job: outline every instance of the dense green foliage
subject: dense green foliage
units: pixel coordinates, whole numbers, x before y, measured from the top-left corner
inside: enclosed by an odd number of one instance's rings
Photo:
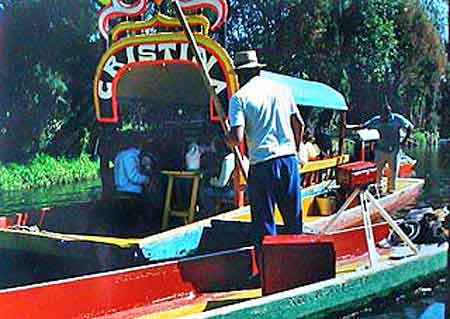
[[[440,123],[440,111],[449,104],[441,100],[443,87],[447,83],[441,83],[447,64],[444,48],[435,25],[442,26],[442,21],[432,21],[429,16],[442,18],[429,1],[423,1],[426,6],[415,0],[392,0],[312,1],[305,0],[291,1],[265,1],[251,0],[246,2],[238,1],[231,1],[231,18],[228,24],[227,38],[230,42],[229,46],[237,49],[254,47],[259,48],[264,58],[275,70],[327,83],[337,88],[344,93],[351,106],[350,121],[357,122],[365,120],[379,111],[379,107],[388,97],[395,110],[409,116],[416,125],[432,131],[445,127],[445,119]],[[245,30],[252,30],[251,34]]]
[[[449,96],[447,62],[441,38],[444,24],[441,7],[432,0],[344,0],[337,1],[320,0],[228,0],[230,9],[227,26],[213,36],[222,41],[232,55],[239,49],[256,48],[271,70],[327,83],[344,93],[352,109],[349,115],[350,122],[360,122],[378,112],[378,107],[387,96],[396,110],[409,116],[417,127],[430,131],[439,130],[446,135]],[[106,44],[98,37],[95,1],[77,0],[24,0],[20,1],[0,0],[0,10],[4,10],[5,19],[2,64],[8,67],[0,72],[6,88],[6,100],[2,96],[0,112],[0,162],[26,161],[43,152],[55,157],[62,156],[76,157],[86,150],[91,136],[96,135],[92,102],[92,81],[96,67]],[[170,11],[168,0],[163,7],[163,12]],[[123,125],[136,129],[136,122]],[[146,16],[155,12],[153,5]]]
[[[425,145],[427,144],[427,140],[425,134],[423,132],[419,131],[418,131],[414,133],[414,140],[420,145]]]
[[[30,189],[34,187],[45,187],[57,184],[65,184],[94,179],[98,177],[98,162],[91,160],[89,156],[83,153],[79,158],[75,159],[59,158],[55,158],[45,154],[37,154],[34,159],[27,163],[21,164],[13,163],[0,165],[0,191],[21,190]]]
[[[98,57],[102,53],[97,44],[91,39],[96,29],[96,19],[95,10],[89,1],[81,0],[34,0],[32,1],[5,1],[5,37],[3,46],[6,69],[6,94],[8,98],[0,111],[0,123],[1,127],[0,140],[1,145],[0,160],[5,161],[22,160],[27,159],[42,151],[55,155],[66,154],[80,154],[84,128],[92,126],[93,120],[92,109],[92,79]]]

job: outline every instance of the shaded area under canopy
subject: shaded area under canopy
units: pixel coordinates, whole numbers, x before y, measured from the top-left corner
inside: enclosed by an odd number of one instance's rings
[[[178,63],[174,64],[170,63],[161,63],[157,64],[138,65],[127,70],[122,76],[119,81],[116,92],[119,103],[119,109],[124,104],[129,104],[130,100],[140,104],[145,110],[149,117],[159,114],[163,121],[164,117],[162,113],[166,114],[166,120],[173,120],[173,117],[181,108],[184,112],[189,111],[191,116],[204,114],[208,114],[209,96],[201,78],[200,71],[195,65],[188,63]]]

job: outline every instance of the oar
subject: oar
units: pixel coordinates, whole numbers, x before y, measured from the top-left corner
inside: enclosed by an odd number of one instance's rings
[[[215,110],[219,117],[220,123],[223,130],[226,136],[230,131],[230,126],[226,119],[221,103],[216,93],[210,77],[206,67],[205,63],[201,57],[196,40],[183,12],[179,3],[178,0],[172,0],[172,3],[175,9],[177,16],[181,23],[185,33],[190,45],[190,47],[197,61],[201,67],[201,74],[202,78],[210,96],[213,98]],[[245,180],[247,181],[247,173],[244,167],[242,154],[237,146],[234,146],[233,149],[239,167]]]

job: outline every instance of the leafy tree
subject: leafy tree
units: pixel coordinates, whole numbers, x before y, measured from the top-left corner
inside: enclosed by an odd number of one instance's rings
[[[390,74],[389,83],[391,96],[397,97],[399,108],[413,119],[417,125],[425,127],[428,122],[428,131],[437,129],[438,122],[437,109],[440,103],[440,80],[446,69],[447,61],[443,45],[438,31],[435,26],[418,1],[402,1],[400,9],[402,13],[395,18],[397,39],[399,39],[398,48],[399,54],[396,60],[394,71]]]
[[[439,103],[439,79],[444,70],[446,62],[437,27],[444,25],[439,5],[432,1],[400,0],[393,1],[389,0],[313,1],[304,0],[292,1],[281,1],[231,1],[231,11],[227,33],[228,47],[233,51],[250,48],[258,48],[269,65],[277,71],[302,77],[325,82],[337,88],[345,94],[354,111],[349,114],[355,122],[364,120],[378,111],[378,107],[387,97],[397,110],[413,117],[419,125],[427,123],[434,127],[436,122],[436,113]]]
[[[443,42],[445,39],[448,43],[448,1],[444,0],[420,0],[420,3],[424,10],[427,14],[433,23],[437,30]]]
[[[366,114],[364,118],[373,113],[382,102],[386,96],[397,110],[409,115],[417,124],[422,125],[424,119],[428,117],[429,110],[436,110],[439,99],[439,79],[445,68],[446,61],[439,35],[430,19],[419,2],[414,0],[405,0],[391,1],[381,0],[365,1],[353,1],[344,14],[344,32],[345,36],[344,49],[347,54],[347,67],[350,73],[352,92],[352,100],[356,111],[351,114],[355,120],[361,120],[361,114]]]
[[[350,113],[351,119],[358,122],[364,120],[375,111],[382,102],[385,94],[385,81],[387,76],[392,73],[395,60],[398,55],[398,40],[395,35],[395,25],[393,17],[399,14],[397,2],[385,0],[357,0],[350,3],[344,10],[341,23],[343,38],[343,62],[349,75],[352,107],[355,112]]]
[[[435,129],[439,118],[441,78],[447,64],[439,32],[445,22],[438,2],[427,0],[342,0],[338,1],[316,0],[251,0],[245,1],[229,0],[230,14],[224,32],[226,41],[225,45],[232,54],[240,49],[257,48],[262,58],[273,70],[327,83],[344,93],[353,110],[350,114],[355,122],[372,116],[386,95],[397,109],[413,118],[416,124]],[[90,128],[93,122],[92,107],[92,80],[95,68],[102,53],[103,45],[96,30],[95,1],[75,0],[58,1],[54,0],[1,0],[0,4],[8,21],[5,28],[4,63],[7,67],[0,72],[7,83],[6,92],[9,99],[1,99],[0,124],[1,161],[20,159],[44,151],[54,154],[70,153],[79,154],[86,128]],[[163,7],[163,12],[171,12],[167,0]],[[152,6],[146,16],[155,12]]]
[[[1,110],[6,116],[0,138],[4,146],[1,160],[19,159],[43,150],[49,150],[56,154],[67,151],[71,145],[79,143],[83,129],[89,122],[83,116],[87,111],[91,111],[91,92],[93,73],[98,55],[96,45],[92,40],[92,35],[95,29],[95,13],[89,2],[80,0],[59,1],[55,0],[36,0],[32,1],[17,1],[5,4],[5,14],[9,17],[5,37],[5,55],[8,62],[7,69],[9,104]],[[60,143],[63,135],[66,142]],[[73,138],[67,141],[68,136]]]

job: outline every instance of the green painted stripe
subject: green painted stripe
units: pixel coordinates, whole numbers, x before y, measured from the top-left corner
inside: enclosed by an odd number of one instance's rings
[[[419,255],[396,261],[391,261],[375,268],[351,274],[346,274],[334,279],[303,287],[297,288],[258,299],[234,305],[221,308],[193,316],[186,316],[185,319],[224,318],[232,318],[236,319],[243,318],[280,319],[321,318],[337,311],[360,306],[368,303],[375,298],[386,296],[406,285],[422,280],[446,269],[447,265],[447,247],[437,248],[433,246],[428,248]]]

